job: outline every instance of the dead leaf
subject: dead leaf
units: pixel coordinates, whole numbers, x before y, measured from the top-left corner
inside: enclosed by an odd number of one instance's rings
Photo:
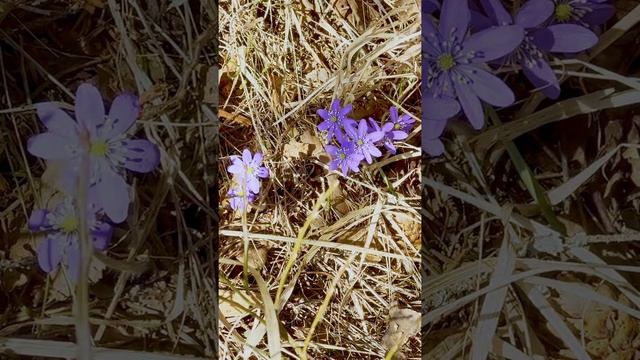
[[[243,126],[252,126],[252,122],[251,119],[236,112],[237,113],[230,113],[220,108],[218,110],[219,115],[222,120],[226,119],[233,123]]]
[[[397,345],[398,351],[408,340],[420,331],[421,314],[409,308],[399,309],[397,303],[392,303],[389,315],[389,322],[387,330],[382,339],[382,343],[385,348],[389,350]]]
[[[256,295],[251,295],[243,290],[238,289],[237,291],[224,290],[220,290],[219,297],[219,311],[224,317],[230,321],[237,320],[234,318],[241,318],[247,316],[248,314],[246,310],[253,310],[254,306],[248,300],[256,297]]]
[[[329,78],[330,75],[328,71],[324,68],[316,68],[311,71],[305,74],[305,78],[312,84],[322,84],[327,82]]]
[[[311,155],[311,148],[309,144],[304,144],[295,140],[291,140],[290,142],[284,145],[283,156],[288,159],[298,159],[307,157]]]
[[[268,248],[264,246],[256,247],[251,245],[248,250],[248,266],[258,271],[262,270],[266,264],[267,257],[268,253]],[[237,261],[243,262],[243,254],[240,254],[236,256]]]

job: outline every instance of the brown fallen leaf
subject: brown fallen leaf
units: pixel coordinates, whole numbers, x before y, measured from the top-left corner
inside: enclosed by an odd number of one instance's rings
[[[247,257],[248,255],[248,266],[258,271],[262,270],[266,264],[267,257],[268,253],[268,248],[264,246],[257,247],[253,246],[249,246],[248,252]],[[235,257],[238,261],[243,262],[243,254],[239,254]]]
[[[403,345],[412,337],[420,331],[421,314],[411,309],[407,308],[399,309],[397,302],[391,304],[389,316],[389,322],[387,330],[382,339],[382,344],[386,349],[390,350],[395,347],[398,349],[393,359],[400,359],[404,358],[400,350]]]
[[[226,119],[232,123],[234,123],[243,126],[252,126],[252,124],[251,119],[247,117],[240,114],[235,113],[233,114],[226,111],[220,108],[219,107],[218,112],[218,113],[221,119]]]

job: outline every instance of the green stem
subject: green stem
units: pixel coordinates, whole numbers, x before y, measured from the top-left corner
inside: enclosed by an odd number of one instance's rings
[[[75,325],[77,348],[77,359],[88,360],[92,359],[91,330],[89,322],[89,293],[88,288],[90,263],[93,253],[93,248],[90,240],[87,213],[88,206],[87,201],[87,197],[90,173],[89,154],[89,135],[85,128],[83,132],[80,136],[83,148],[81,152],[80,163],[80,171],[78,175],[76,206],[76,212],[79,221],[78,236],[78,242],[80,257],[80,269],[78,282],[76,286],[75,310],[76,326]]]
[[[518,149],[513,142],[509,141],[505,145],[511,159],[528,191],[538,206],[542,214],[552,228],[557,231],[566,235],[566,227],[559,221],[554,212],[547,196],[546,192],[539,183]],[[486,107],[488,115],[495,124],[501,124],[498,115],[492,107]]]

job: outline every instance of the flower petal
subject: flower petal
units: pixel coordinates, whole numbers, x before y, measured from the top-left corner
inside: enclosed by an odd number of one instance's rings
[[[438,2],[435,0],[422,0],[422,4],[421,11],[424,13],[431,13],[438,9],[440,7]]]
[[[438,139],[433,139],[435,140],[428,140],[427,142],[423,142],[422,149],[428,154],[433,157],[442,155],[444,153],[445,149],[443,144],[442,141]]]
[[[447,124],[447,120],[432,120],[426,119],[423,123],[422,136],[422,141],[424,142],[428,140],[438,139],[441,136],[445,129]]]
[[[479,0],[482,6],[488,16],[495,21],[496,25],[502,26],[503,25],[512,24],[512,18],[502,4],[501,0]]]
[[[90,84],[86,83],[79,86],[76,92],[75,114],[77,121],[85,126],[94,138],[97,134],[97,127],[104,125],[105,115],[105,110],[103,100],[100,93],[97,88]]]
[[[101,179],[96,185],[96,191],[98,191],[99,200],[100,200],[99,204],[107,216],[115,223],[121,223],[126,219],[129,205],[129,196],[128,187],[123,177],[115,173],[112,169],[107,168],[103,172]]]
[[[244,149],[242,155],[242,159],[245,164],[250,164],[252,160],[252,156],[251,152],[247,149]]]
[[[422,28],[421,32],[422,40],[422,45],[423,69],[427,66],[427,62],[423,59],[429,55],[434,58],[437,58],[441,52],[438,48],[439,39],[439,35],[437,30],[433,24],[431,17],[423,12],[422,15]]]
[[[350,124],[344,126],[344,128],[348,136],[354,139],[358,137],[357,129],[356,131],[355,126],[353,126]],[[339,141],[341,140],[339,139],[338,139]],[[347,140],[345,139],[344,139],[345,141]],[[343,143],[341,142],[340,142],[341,144]]]
[[[71,117],[71,116],[50,102],[46,102],[42,103],[36,104],[36,108],[38,116],[41,121],[47,128],[52,133],[65,137],[69,137],[77,139],[78,135],[78,128],[76,122]]]
[[[550,66],[545,60],[539,60],[536,65],[530,67],[528,66],[522,66],[523,73],[536,88],[540,88],[545,95],[551,99],[557,99],[560,94],[560,86],[557,78]]]
[[[33,155],[48,160],[66,160],[71,159],[77,155],[78,151],[77,143],[67,138],[57,134],[48,132],[39,134],[29,138],[27,145],[27,150]]]
[[[375,146],[371,146],[367,152],[375,157],[379,157],[383,155],[382,154],[380,150],[376,147]]]
[[[440,22],[439,27],[440,35],[445,39],[451,39],[451,36],[455,36],[458,40],[462,40],[465,36],[467,31],[470,19],[470,13],[468,5],[468,0],[447,0],[443,2],[442,9],[440,13]]]
[[[471,16],[470,25],[472,32],[478,32],[489,28],[496,25],[497,21],[493,20],[486,16],[482,12],[475,10],[471,9],[470,12]]]
[[[515,97],[511,90],[501,79],[486,71],[477,67],[467,65],[463,65],[458,68],[471,80],[469,86],[478,97],[488,103],[497,106],[507,106],[513,104]]]
[[[48,211],[45,209],[35,209],[31,214],[28,220],[28,229],[35,232],[42,231],[47,229],[51,226],[47,218]]]
[[[258,178],[254,176],[248,176],[247,179],[247,190],[250,192],[255,193],[259,193],[260,187],[260,182]]]
[[[60,233],[54,233],[45,237],[37,247],[36,252],[39,266],[42,270],[49,273],[55,270],[58,266],[62,257],[64,244],[63,238]]]
[[[264,178],[268,178],[269,176],[269,170],[265,167],[261,167],[257,169],[256,175],[259,177]]]
[[[124,165],[127,169],[141,173],[146,173],[154,170],[158,166],[160,159],[160,153],[158,147],[149,141],[144,139],[134,139],[132,140],[127,140],[125,146],[127,151],[126,154],[126,160]]]
[[[395,123],[398,119],[398,111],[396,107],[395,106],[391,106],[389,110],[390,116],[390,120]]]
[[[327,120],[328,120],[329,116],[327,109],[319,109],[318,108],[317,113],[322,119]]]
[[[586,23],[592,26],[599,26],[605,24],[610,18],[614,16],[616,11],[614,6],[610,4],[602,3],[604,4],[591,4],[591,8],[592,10],[588,12],[583,16],[582,20]]]
[[[91,229],[91,233],[93,244],[96,249],[101,251],[106,250],[110,242],[113,232],[113,227],[106,223],[101,222],[97,223],[95,227]]]
[[[339,112],[340,106],[340,100],[338,99],[334,99],[333,101],[332,99],[331,108],[332,112],[337,113]]]
[[[377,132],[373,132],[366,135],[366,138],[370,140],[372,142],[376,142],[382,139],[385,135],[386,134],[382,131],[375,131]]]
[[[473,51],[476,56],[470,60],[475,63],[483,63],[500,58],[510,53],[521,44],[524,37],[524,29],[518,25],[508,25],[506,26],[494,27],[481,31],[470,36],[463,44],[464,51],[469,52]]]
[[[568,53],[577,53],[588,49],[594,46],[598,41],[597,35],[587,28],[573,24],[555,24],[543,29],[536,31],[532,34],[534,43],[543,50],[551,52]]]
[[[518,11],[515,18],[515,23],[525,28],[533,28],[538,26],[551,17],[553,14],[555,6],[552,0],[528,0]]]
[[[351,112],[352,108],[352,104],[348,104],[338,113],[342,116],[345,116]]]
[[[263,154],[260,152],[256,152],[254,156],[251,164],[255,167],[257,167],[261,165],[263,158]]]
[[[232,174],[242,174],[244,170],[244,166],[242,164],[234,163],[227,168],[228,172]]]
[[[110,129],[104,129],[103,138],[108,139],[112,138],[125,132],[130,128],[139,116],[140,108],[138,97],[132,94],[121,94],[115,98],[110,108],[108,117],[112,124]]]
[[[394,140],[403,140],[407,138],[408,136],[409,135],[405,132],[403,131],[395,130],[391,132],[390,137],[391,138]]]
[[[428,95],[422,97],[422,103],[423,113],[426,119],[439,120],[445,120],[454,116],[459,112],[461,108],[459,103],[453,99],[442,97],[433,97]]]
[[[472,126],[476,129],[482,128],[484,124],[484,114],[481,102],[478,97],[470,86],[456,81],[454,84],[457,96],[464,112]]]

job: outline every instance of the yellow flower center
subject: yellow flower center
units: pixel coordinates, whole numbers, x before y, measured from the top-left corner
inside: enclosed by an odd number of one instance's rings
[[[99,140],[99,141],[92,143],[90,147],[90,154],[96,156],[100,157],[104,157],[107,153],[109,148],[108,144],[103,140]]]
[[[449,70],[455,66],[455,60],[454,58],[451,54],[447,53],[443,53],[445,54],[440,55],[437,62],[440,69],[444,71],[448,71]]]
[[[255,172],[254,171],[253,167],[248,167],[247,169],[247,173],[250,175],[251,175]]]
[[[396,123],[394,126],[394,127],[395,130],[399,130],[401,128],[401,124],[400,123]]]
[[[364,143],[365,142],[361,139],[359,139],[358,141],[357,139],[357,144],[358,146],[362,146]]]
[[[337,116],[333,114],[331,115],[330,116],[329,120],[334,123],[338,121]]]
[[[68,216],[63,219],[61,226],[63,232],[71,232],[76,231],[79,225],[78,219],[76,217],[72,216]]]
[[[572,13],[573,9],[570,4],[566,3],[561,3],[563,4],[558,4],[555,9],[555,16],[556,20],[562,22],[570,20]]]
[[[344,160],[346,156],[344,153],[340,153],[338,156],[340,160]]]

